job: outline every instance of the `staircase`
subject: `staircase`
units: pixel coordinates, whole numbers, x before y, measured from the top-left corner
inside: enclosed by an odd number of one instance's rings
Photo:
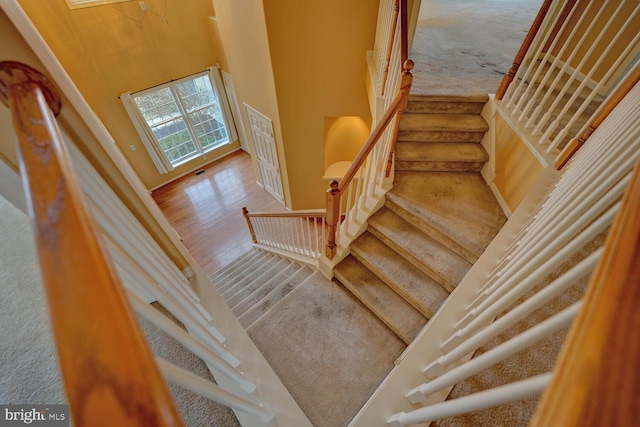
[[[479,172],[488,157],[480,143],[488,127],[480,115],[487,97],[411,97],[399,130],[394,187],[386,196],[385,205],[368,220],[368,229],[352,243],[350,255],[335,267],[335,280],[329,281],[318,271],[259,249],[251,250],[209,278],[276,373],[314,425],[325,427],[347,424],[392,369],[395,361],[460,282],[507,219]]]
[[[507,219],[479,172],[489,157],[480,143],[489,126],[480,115],[488,96],[461,97],[455,96],[412,96],[401,122],[397,143],[394,185],[386,197],[385,205],[369,219],[367,230],[351,244],[351,254],[335,268],[336,278],[408,345],[465,275]]]

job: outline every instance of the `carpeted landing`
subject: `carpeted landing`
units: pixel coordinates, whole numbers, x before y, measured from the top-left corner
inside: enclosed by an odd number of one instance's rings
[[[406,345],[386,326],[337,282],[328,280],[318,271],[314,272],[291,261],[254,249],[211,278],[227,301],[236,301],[228,304],[245,325],[250,336],[315,427],[345,427],[394,366],[394,362],[404,349]],[[255,276],[251,279],[233,277],[239,272]],[[251,289],[241,298],[237,297],[247,288]],[[243,313],[253,313],[249,321]],[[246,301],[254,301],[250,308]],[[243,282],[242,286],[230,285]]]

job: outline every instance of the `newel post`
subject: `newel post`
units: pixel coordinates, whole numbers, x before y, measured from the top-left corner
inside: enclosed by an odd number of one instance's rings
[[[326,192],[326,219],[328,227],[327,245],[326,246],[325,255],[332,260],[336,253],[336,231],[340,213],[340,192],[338,188],[339,184],[335,179],[330,182],[330,187]]]
[[[242,208],[243,215],[247,223],[252,240],[254,244],[257,243],[257,238],[252,224],[249,216],[249,212],[246,207]]]

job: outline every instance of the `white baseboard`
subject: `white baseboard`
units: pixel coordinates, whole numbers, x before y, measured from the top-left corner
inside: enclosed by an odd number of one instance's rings
[[[511,211],[499,190],[493,182],[489,184],[490,188],[496,198],[496,199],[506,216],[508,218],[512,215],[512,211]]]

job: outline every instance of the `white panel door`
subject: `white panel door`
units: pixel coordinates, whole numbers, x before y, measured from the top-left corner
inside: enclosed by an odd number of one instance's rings
[[[284,204],[284,195],[279,166],[272,123],[270,119],[244,103],[250,123],[254,152],[258,164],[261,183],[264,188],[279,201]]]

